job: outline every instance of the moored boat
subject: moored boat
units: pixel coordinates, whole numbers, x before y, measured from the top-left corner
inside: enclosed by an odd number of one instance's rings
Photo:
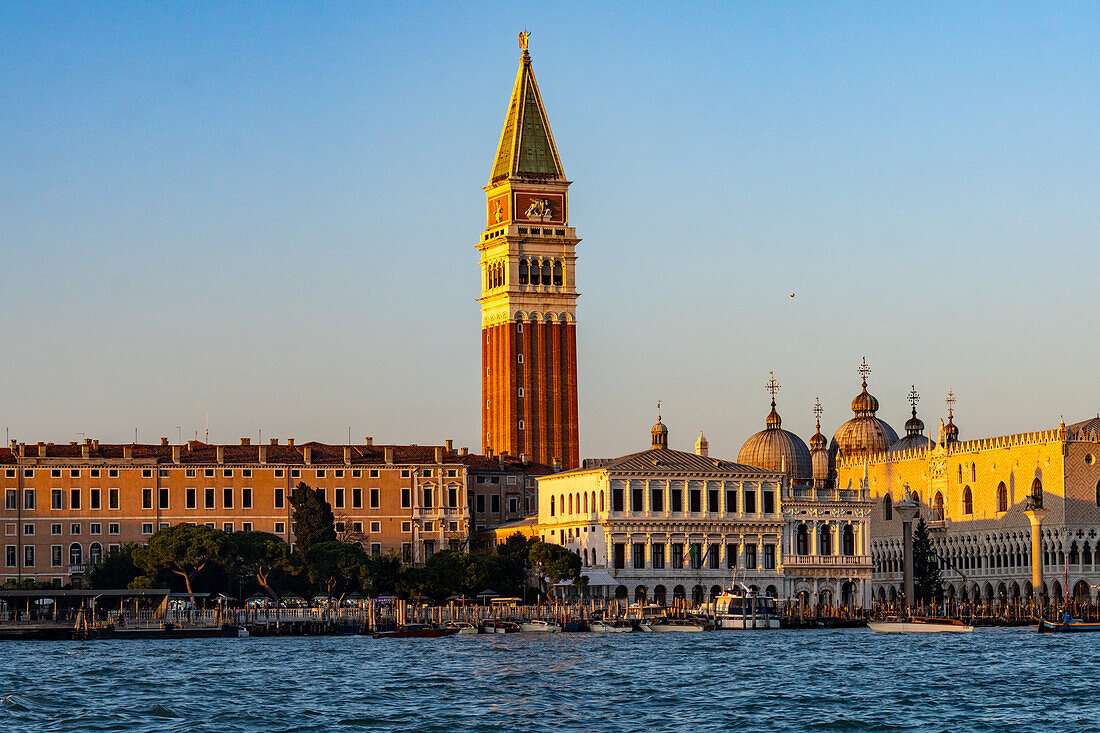
[[[916,617],[906,618],[888,617],[882,621],[868,621],[868,626],[874,633],[928,633],[951,632],[972,632],[974,627],[956,619],[932,617]]]
[[[780,628],[780,623],[776,599],[766,595],[762,596],[742,585],[723,592],[714,600],[712,614],[715,626],[719,629],[728,630],[745,630],[776,629]]]
[[[492,634],[501,634],[516,633],[521,630],[519,624],[510,621],[506,621],[495,619],[488,619],[481,624],[481,633]]]
[[[700,621],[676,619],[647,619],[639,624],[639,628],[645,632],[665,633],[676,632],[701,632],[714,630],[715,626]]]
[[[389,638],[433,638],[450,636],[459,633],[459,628],[443,628],[427,624],[406,624],[393,630],[374,632],[371,637],[376,639]]]
[[[621,620],[592,620],[589,625],[591,631],[598,633],[623,633],[633,631],[633,626],[629,621]]]
[[[1051,621],[1044,618],[1039,620],[1037,631],[1040,633],[1070,633],[1093,632],[1100,631],[1100,622],[1089,622],[1079,619],[1074,618],[1067,613],[1061,621]]]
[[[471,622],[451,621],[444,625],[444,628],[451,629],[456,629],[458,634],[463,635],[478,634],[479,630],[477,626]]]
[[[562,626],[554,622],[536,619],[526,622],[520,623],[520,627],[523,632],[548,633],[560,633],[562,630]]]

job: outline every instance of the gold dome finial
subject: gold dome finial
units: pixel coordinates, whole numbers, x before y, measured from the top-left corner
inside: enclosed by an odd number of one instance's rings
[[[525,30],[520,32],[518,38],[520,47],[522,51],[527,52],[528,50],[528,39],[531,34]]]
[[[820,432],[820,418],[823,413],[823,409],[818,396],[815,400],[815,405],[813,409],[813,414],[815,415],[817,428],[818,432]]]
[[[915,388],[913,384],[910,393],[908,394],[907,399],[910,403],[912,408],[912,415],[915,419],[916,415],[916,406],[919,401],[920,397],[918,393]]]
[[[945,400],[945,404],[949,407],[949,414],[948,416],[949,422],[953,419],[953,408],[956,402],[956,398],[951,388],[949,388],[949,391]]]
[[[781,388],[781,386],[774,376],[774,372],[770,370],[770,378],[765,387],[766,391],[771,394],[772,399],[771,403],[772,407],[775,407],[775,396]]]
[[[867,378],[871,372],[871,369],[867,363],[866,358],[867,357],[863,357],[862,364],[856,371],[861,375],[862,379],[862,385],[865,390],[867,386]]]

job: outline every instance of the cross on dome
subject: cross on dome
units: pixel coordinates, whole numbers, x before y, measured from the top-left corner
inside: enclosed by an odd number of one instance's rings
[[[911,405],[914,418],[916,415],[916,406],[919,401],[920,397],[918,393],[915,388],[915,385],[912,385],[912,388],[907,398]]]
[[[815,399],[815,405],[813,409],[813,412],[817,421],[818,428],[820,428],[820,418],[823,413],[823,409],[819,397]]]
[[[867,386],[867,378],[871,372],[871,369],[867,363],[866,358],[867,357],[863,357],[862,364],[856,371],[861,375],[862,379],[862,385],[865,389]]]
[[[956,402],[955,396],[952,390],[949,387],[949,391],[945,400],[945,402],[949,409],[949,421],[953,416],[953,408]]]
[[[775,405],[775,396],[781,388],[781,386],[774,376],[774,372],[771,371],[769,380],[765,386],[766,391],[771,394],[773,408]]]

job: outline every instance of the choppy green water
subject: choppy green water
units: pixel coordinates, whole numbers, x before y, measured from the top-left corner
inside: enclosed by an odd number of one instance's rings
[[[354,637],[153,641],[7,642],[0,644],[0,731],[361,731],[365,730],[484,731],[829,730],[1091,730],[1100,720],[1093,661],[1100,635],[1039,636],[1032,630],[978,630],[971,634],[876,635],[866,630],[752,633],[459,636],[436,640],[376,640]]]

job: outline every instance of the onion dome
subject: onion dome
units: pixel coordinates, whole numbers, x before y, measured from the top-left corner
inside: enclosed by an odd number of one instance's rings
[[[812,474],[810,454],[806,444],[795,434],[782,429],[780,417],[775,408],[775,394],[780,388],[773,375],[767,386],[768,391],[772,393],[771,411],[766,420],[766,428],[750,437],[743,445],[738,455],[738,463],[768,470],[784,472],[794,484],[805,483],[811,479]]]
[[[898,441],[898,436],[891,426],[876,416],[879,404],[877,399],[867,391],[867,376],[870,371],[865,359],[859,370],[862,377],[862,391],[852,402],[854,417],[840,426],[834,435],[830,451],[834,457],[839,453],[843,457],[851,458],[856,455],[864,454],[883,453]]]
[[[668,449],[668,428],[661,422],[660,405],[660,401],[658,401],[658,419],[651,429],[652,443],[652,449]]]
[[[936,446],[924,433],[925,425],[917,416],[916,405],[919,400],[919,395],[916,391],[914,385],[908,397],[912,407],[912,417],[905,422],[906,435],[889,448],[888,452],[893,453],[908,450],[926,449]]]
[[[949,390],[946,402],[948,406],[948,423],[942,427],[942,440],[945,445],[949,445],[958,442],[958,427],[953,424],[953,407],[956,401],[953,390]]]
[[[822,486],[827,482],[830,472],[830,465],[826,439],[820,429],[820,418],[822,410],[819,400],[817,401],[814,410],[816,418],[816,431],[810,440],[810,446],[812,477],[815,485]]]

